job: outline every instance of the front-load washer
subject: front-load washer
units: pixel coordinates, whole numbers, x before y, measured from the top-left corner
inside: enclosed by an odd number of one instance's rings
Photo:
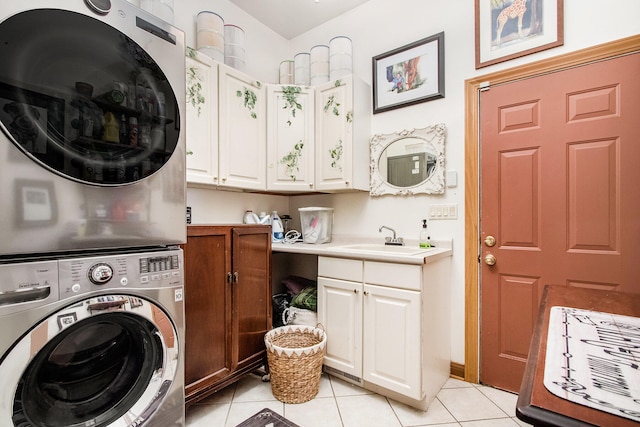
[[[181,248],[172,247],[161,250],[122,253],[76,254],[48,259],[16,259],[0,261],[0,376],[0,425],[19,427],[121,426],[184,427],[184,361],[183,257]]]

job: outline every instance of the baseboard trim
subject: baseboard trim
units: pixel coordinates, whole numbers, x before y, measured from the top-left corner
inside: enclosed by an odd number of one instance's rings
[[[451,362],[450,365],[450,377],[464,381],[465,379],[465,365],[453,362]]]

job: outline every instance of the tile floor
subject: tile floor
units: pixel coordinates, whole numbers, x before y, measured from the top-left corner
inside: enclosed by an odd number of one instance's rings
[[[359,388],[337,378],[323,374],[318,395],[310,401],[302,404],[285,404],[273,397],[269,382],[263,383],[258,375],[250,374],[231,386],[190,407],[187,413],[186,427],[234,427],[252,415],[267,407],[302,427],[415,427],[422,426],[459,427],[516,427],[529,425],[515,418],[517,395],[481,385],[477,385],[454,379],[449,379],[426,412],[418,411],[395,401]]]

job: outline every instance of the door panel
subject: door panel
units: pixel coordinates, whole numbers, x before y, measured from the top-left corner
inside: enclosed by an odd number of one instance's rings
[[[231,268],[225,249],[229,243],[231,235],[224,229],[208,230],[202,235],[196,235],[193,229],[189,233],[187,244],[183,246],[185,263],[185,317],[186,321],[185,358],[185,373],[186,395],[190,396],[211,384],[229,375],[233,368],[231,348],[228,344],[227,336],[231,334],[231,311],[227,309],[231,304],[231,294],[225,275]],[[215,341],[216,345],[211,346],[210,343]]]
[[[270,229],[262,226],[252,227],[233,228],[233,238],[232,261],[234,279],[233,286],[233,307],[235,319],[233,326],[232,339],[238,342],[233,347],[237,354],[234,358],[237,363],[236,369],[240,369],[258,359],[265,357],[266,352],[264,342],[264,336],[272,327],[270,272],[271,258],[271,234]]]
[[[420,292],[364,284],[363,335],[363,379],[367,381],[417,400],[422,398],[421,377],[415,373],[420,372],[421,348],[421,332],[420,323],[421,315]]]
[[[542,289],[548,284],[607,289],[614,291],[640,292],[637,240],[640,236],[640,169],[635,164],[640,157],[638,116],[640,112],[640,84],[637,77],[640,73],[640,53],[490,88],[480,94],[481,180],[481,240],[491,235],[497,240],[494,247],[482,242],[481,261],[481,347],[480,378],[483,383],[513,391],[519,389]],[[489,255],[495,257],[495,265],[488,265],[484,259]]]
[[[325,277],[318,277],[318,320],[324,327],[328,337],[324,358],[324,365],[334,368],[351,375],[359,382],[362,374],[362,283],[333,279]]]

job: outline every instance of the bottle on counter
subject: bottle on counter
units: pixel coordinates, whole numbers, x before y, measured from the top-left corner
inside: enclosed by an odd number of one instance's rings
[[[271,216],[268,216],[264,211],[260,213],[259,218],[259,223],[265,225],[270,225],[271,223]]]
[[[423,218],[423,224],[419,234],[419,247],[422,248],[430,248],[431,246],[430,237],[427,230],[427,220]]]
[[[272,234],[272,243],[278,243],[283,242],[284,238],[284,230],[282,222],[276,211],[273,211],[271,216]]]
[[[243,222],[243,223],[248,224],[257,224],[259,223],[259,219],[257,215],[251,210],[247,210],[244,215]]]

